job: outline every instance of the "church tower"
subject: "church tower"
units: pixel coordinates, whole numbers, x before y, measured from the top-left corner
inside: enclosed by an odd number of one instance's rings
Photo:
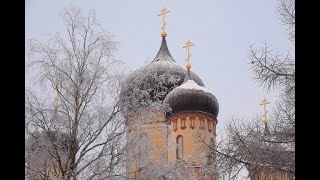
[[[61,170],[67,166],[67,159],[69,152],[70,137],[67,133],[63,133],[56,131],[46,131],[48,132],[42,131],[44,132],[35,132],[31,134],[27,140],[26,145],[26,150],[27,154],[26,158],[28,163],[27,166],[27,176],[30,180],[33,179],[48,179],[57,180],[62,179],[62,175]]]
[[[202,168],[202,166],[211,162],[214,157],[210,157],[210,152],[214,147],[216,132],[217,117],[219,109],[218,101],[211,91],[205,87],[198,84],[191,75],[190,71],[191,67],[190,62],[190,46],[193,46],[189,40],[184,47],[188,48],[188,60],[186,76],[182,84],[171,91],[165,98],[164,103],[169,105],[171,111],[166,113],[166,123],[172,126],[173,131],[169,133],[168,137],[174,140],[177,144],[177,148],[170,151],[168,151],[168,159],[170,163],[182,164],[186,172],[192,172],[196,175],[197,179],[215,179],[214,173],[209,173],[205,174]]]
[[[284,162],[288,154],[292,153],[280,145],[272,142],[276,142],[277,140],[275,136],[270,132],[268,125],[269,120],[267,118],[267,110],[266,105],[270,103],[264,98],[261,103],[264,107],[264,115],[263,113],[264,119],[263,121],[264,125],[264,133],[261,134],[266,141],[261,146],[261,155],[258,159],[254,159],[251,164],[247,164],[247,169],[249,173],[249,177],[253,180],[292,180],[294,176],[287,171],[285,166],[280,164],[274,165],[274,161]],[[284,159],[278,159],[282,157]]]
[[[187,162],[187,168],[192,167],[195,173],[201,174],[200,169],[203,160],[208,156],[209,148],[203,146],[204,142],[200,143],[201,138],[206,143],[213,144],[215,137],[215,128],[217,121],[216,117],[218,113],[218,104],[216,98],[211,94],[202,81],[195,73],[190,70],[191,66],[189,63],[187,70],[176,63],[168,48],[166,39],[167,35],[165,31],[165,16],[170,12],[164,7],[157,16],[162,16],[161,46],[157,54],[151,62],[130,74],[127,79],[123,82],[120,97],[126,120],[128,148],[127,155],[127,175],[133,179],[150,179],[154,178],[159,174],[166,174],[170,169],[171,165],[178,165],[182,162]],[[167,112],[166,108],[173,109]],[[184,98],[186,92],[189,93]],[[201,134],[197,138],[197,133]],[[180,147],[175,145],[180,143]],[[175,99],[178,94],[179,98]]]
[[[59,131],[43,130],[45,131],[37,131],[30,133],[27,139],[26,144],[26,167],[27,178],[31,180],[38,179],[43,179],[58,180],[62,179],[62,173],[68,165],[68,158],[70,151],[70,145],[72,140],[70,134]],[[57,94],[54,100],[54,111],[53,109],[52,119],[59,119],[58,112],[59,103],[58,100],[58,88],[62,87],[58,81],[56,84]],[[78,142],[77,144],[75,148],[78,148]]]

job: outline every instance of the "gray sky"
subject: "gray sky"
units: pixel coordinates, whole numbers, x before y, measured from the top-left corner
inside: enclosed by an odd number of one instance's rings
[[[192,56],[191,60],[192,70],[200,76],[207,88],[213,91],[219,102],[220,110],[218,118],[218,130],[222,128],[230,115],[251,116],[262,113],[263,109],[259,104],[265,96],[271,102],[271,106],[275,103],[276,93],[267,93],[254,82],[248,59],[248,49],[250,42],[260,46],[266,40],[281,53],[293,48],[287,38],[286,26],[281,25],[275,13],[277,4],[275,0],[172,0],[166,0],[165,5],[171,11],[166,18],[166,27],[168,48],[176,62],[184,67],[186,63],[186,49],[181,48],[189,38],[195,45],[191,50]],[[95,9],[97,18],[103,27],[114,35],[119,44],[118,58],[125,62],[133,70],[143,66],[146,61],[154,58],[159,49],[161,41],[160,33],[161,29],[161,17],[157,16],[164,3],[164,0],[26,0],[25,33],[26,40],[32,38],[45,39],[49,33],[61,32],[65,30],[60,14],[64,8],[74,5],[80,7],[85,14],[91,9]]]

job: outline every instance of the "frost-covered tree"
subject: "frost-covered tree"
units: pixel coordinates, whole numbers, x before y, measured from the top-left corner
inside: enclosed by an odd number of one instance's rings
[[[257,47],[252,44],[249,49],[249,54],[250,64],[254,77],[258,84],[267,91],[271,91],[275,89],[280,90],[280,95],[275,107],[269,114],[270,123],[264,126],[262,122],[262,117],[256,117],[251,119],[236,117],[231,118],[225,129],[225,137],[218,141],[215,151],[216,159],[216,167],[222,179],[235,179],[239,176],[239,172],[245,168],[251,173],[261,170],[261,168],[272,173],[279,172],[283,172],[289,174],[293,179],[295,172],[295,59],[293,51],[283,53],[273,50],[271,46],[266,43],[261,47]],[[280,20],[287,28],[289,38],[294,50],[295,38],[295,0],[278,0],[278,6],[277,13]]]
[[[27,85],[25,100],[26,136],[26,179],[124,179],[129,178],[126,173],[126,165],[133,157],[128,156],[128,148],[140,148],[138,162],[144,166],[153,158],[151,152],[145,152],[144,148],[148,139],[142,135],[143,131],[138,131],[138,136],[132,141],[128,141],[127,137],[128,129],[133,128],[130,124],[130,117],[137,113],[147,109],[163,109],[162,101],[166,94],[182,81],[179,77],[169,72],[158,74],[154,72],[146,72],[138,78],[133,78],[125,77],[123,63],[115,58],[116,43],[110,34],[101,27],[95,17],[94,11],[90,11],[88,16],[83,16],[80,10],[76,8],[71,8],[64,11],[63,16],[66,29],[66,33],[57,33],[51,36],[49,40],[43,41],[32,39],[26,53],[26,71],[32,82],[31,86]],[[140,121],[134,124],[138,129],[145,125],[146,121]],[[149,166],[147,171],[150,175],[158,172],[151,168],[159,166]],[[150,111],[143,120],[152,119]],[[149,142],[148,147],[154,147]],[[129,78],[131,81],[123,81]]]
[[[94,11],[90,11],[87,16],[83,16],[79,8],[68,8],[63,13],[63,19],[67,33],[57,33],[51,36],[49,40],[43,41],[32,39],[26,53],[26,73],[32,80],[31,86],[27,87],[25,97],[26,139],[26,178],[33,179],[48,179],[48,175],[63,179],[116,179],[124,174],[122,155],[125,149],[125,131],[124,120],[121,116],[119,102],[120,85],[123,74],[124,67],[122,62],[116,59],[114,55],[117,43],[113,40],[112,36],[101,27],[96,19]],[[54,166],[54,170],[59,172],[55,175],[44,166]],[[67,149],[64,153],[60,153],[59,147],[62,142]],[[57,134],[63,134],[68,141],[63,141]],[[35,167],[35,162],[41,163]],[[35,149],[39,153],[34,155]]]

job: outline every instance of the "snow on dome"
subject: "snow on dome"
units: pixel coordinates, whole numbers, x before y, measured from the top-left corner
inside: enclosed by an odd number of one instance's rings
[[[156,64],[162,64],[166,66],[169,66],[171,68],[174,66],[180,66],[181,68],[183,67],[177,64],[177,63],[173,61],[163,60],[159,60],[154,62]]]
[[[126,109],[125,117],[129,114],[134,114],[138,108],[147,106],[151,102],[162,102],[167,94],[175,87],[181,85],[184,81],[186,74],[186,69],[185,69],[177,63],[171,55],[167,46],[165,37],[163,37],[160,48],[155,58],[151,62],[144,66],[138,69],[129,75],[121,84],[121,93],[120,91],[121,105]],[[201,86],[205,86],[201,79],[193,72],[188,73],[194,81]]]
[[[199,112],[204,112],[212,115],[217,118],[219,110],[219,105],[217,99],[209,89],[199,85],[194,79],[191,75],[190,69],[188,69],[183,83],[179,86],[175,88],[170,92],[168,93],[163,102],[165,105],[169,105],[170,109],[165,112],[165,116],[167,117],[178,112],[184,112],[188,111]]]
[[[207,88],[200,86],[193,80],[189,80],[191,79],[187,80],[186,82],[176,88],[189,89],[200,90],[206,93],[214,94],[212,92],[212,91]]]

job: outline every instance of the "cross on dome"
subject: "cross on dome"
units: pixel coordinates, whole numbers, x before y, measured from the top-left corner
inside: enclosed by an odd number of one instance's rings
[[[189,39],[185,44],[186,45],[182,47],[185,48],[187,48],[188,49],[187,60],[188,61],[186,65],[186,69],[187,67],[188,71],[191,67],[190,60],[191,55],[190,52],[190,47],[195,45],[193,44],[192,43]]]
[[[160,11],[160,14],[159,12],[158,16],[162,16],[162,25],[161,29],[162,29],[161,35],[162,37],[166,37],[167,33],[165,31],[165,26],[166,24],[165,19],[165,15],[170,12],[167,8],[163,7]]]
[[[265,97],[262,101],[263,102],[259,104],[264,106],[264,120],[263,121],[266,126],[268,124],[267,113],[268,112],[266,108],[266,105],[269,104],[270,104],[270,101],[269,103]]]

